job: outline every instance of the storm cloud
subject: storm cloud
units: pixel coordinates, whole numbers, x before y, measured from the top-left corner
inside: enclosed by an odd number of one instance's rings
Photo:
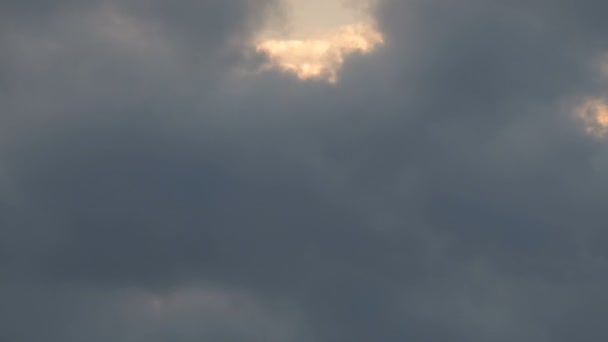
[[[269,0],[139,1],[8,1],[0,4],[0,340],[9,342],[52,341],[386,341],[599,341],[608,337],[602,318],[608,314],[607,265],[608,141],[588,134],[574,110],[584,99],[606,97],[607,3],[601,1],[381,0],[371,11],[386,42],[372,53],[347,56],[335,85],[319,80],[302,80],[282,71],[261,69],[267,58],[251,48],[254,34],[281,12],[280,4]]]

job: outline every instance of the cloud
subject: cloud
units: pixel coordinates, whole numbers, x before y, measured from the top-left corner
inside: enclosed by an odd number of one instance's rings
[[[604,137],[608,132],[608,107],[602,98],[598,99],[588,99],[577,108],[576,113],[578,117],[583,123],[587,132],[591,135],[600,138]]]
[[[356,52],[367,53],[371,52],[375,47],[383,42],[382,35],[372,26],[363,23],[349,25],[339,28],[336,32],[315,39],[301,40],[264,40],[256,45],[256,49],[270,58],[269,68],[275,67],[296,74],[298,78],[305,80],[309,79],[322,78],[332,83],[336,83],[338,72],[348,55]]]
[[[0,275],[0,339],[15,341],[163,341],[167,339],[257,341],[443,341],[543,341],[600,340],[607,335],[599,318],[606,315],[605,191],[608,151],[604,141],[589,136],[577,117],[576,106],[605,92],[606,84],[597,62],[607,51],[601,43],[608,30],[602,19],[604,2],[588,0],[564,4],[541,0],[518,3],[468,0],[451,5],[441,1],[381,1],[373,11],[385,44],[366,55],[352,54],[341,62],[339,83],[305,82],[280,72],[242,73],[237,71],[273,61],[249,49],[276,4],[263,1],[148,2],[134,1],[59,2],[39,7],[33,2],[3,3],[1,24],[0,91]]]

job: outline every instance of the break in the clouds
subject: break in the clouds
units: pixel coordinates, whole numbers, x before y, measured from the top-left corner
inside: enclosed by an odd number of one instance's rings
[[[339,72],[347,57],[354,53],[369,54],[383,43],[383,37],[370,14],[364,11],[370,7],[355,1],[343,1],[335,0],[313,1],[292,0],[280,2],[287,14],[282,21],[273,21],[259,34],[254,44],[257,51],[268,58],[268,63],[262,67],[267,70],[274,68],[295,74],[300,80],[321,79],[333,83],[337,82]]]
[[[53,341],[238,341],[324,342],[347,341],[520,341],[524,342],[601,341],[608,337],[603,318],[608,314],[608,267],[606,219],[608,154],[604,117],[608,81],[601,65],[608,51],[607,2],[506,1],[380,0],[360,14],[375,23],[375,46],[366,53],[335,43],[328,58],[304,52],[289,52],[321,63],[319,77],[308,78],[280,67],[287,60],[255,49],[270,24],[278,25],[269,40],[309,42],[332,35],[332,17],[323,12],[317,38],[314,27],[296,35],[295,30],[312,7],[294,17],[281,2],[268,0],[144,1],[5,1],[0,4],[0,319],[0,340],[14,342]],[[341,13],[336,28],[359,22]]]
[[[348,56],[356,52],[366,54],[371,52],[384,41],[382,36],[373,25],[366,23],[356,23],[341,27],[332,32],[322,34],[318,37],[305,39],[269,39],[258,42],[255,48],[261,53],[267,55],[269,62],[264,68],[278,68],[293,73],[302,80],[313,79],[324,79],[332,83],[337,82],[339,71]]]

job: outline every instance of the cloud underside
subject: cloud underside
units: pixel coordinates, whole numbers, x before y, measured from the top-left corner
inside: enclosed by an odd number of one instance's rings
[[[278,9],[271,0],[141,1],[0,1],[0,322],[0,342],[95,342],[230,341],[239,342],[500,341],[541,342],[604,341],[608,336],[603,317],[608,316],[606,204],[608,200],[608,83],[598,62],[606,58],[608,1],[507,1],[380,0],[371,12],[378,27],[352,26],[308,40],[255,40]]]

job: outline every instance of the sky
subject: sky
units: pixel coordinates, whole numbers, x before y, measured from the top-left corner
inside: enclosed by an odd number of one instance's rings
[[[495,341],[544,342],[605,341],[608,337],[608,269],[606,208],[608,204],[608,23],[606,1],[379,0],[370,5],[342,10],[339,3],[322,2],[333,9],[313,9],[313,2],[295,4],[270,0],[120,0],[57,1],[9,0],[0,4],[0,342],[130,342],[199,341],[242,342]],[[262,43],[287,46],[277,54]]]

